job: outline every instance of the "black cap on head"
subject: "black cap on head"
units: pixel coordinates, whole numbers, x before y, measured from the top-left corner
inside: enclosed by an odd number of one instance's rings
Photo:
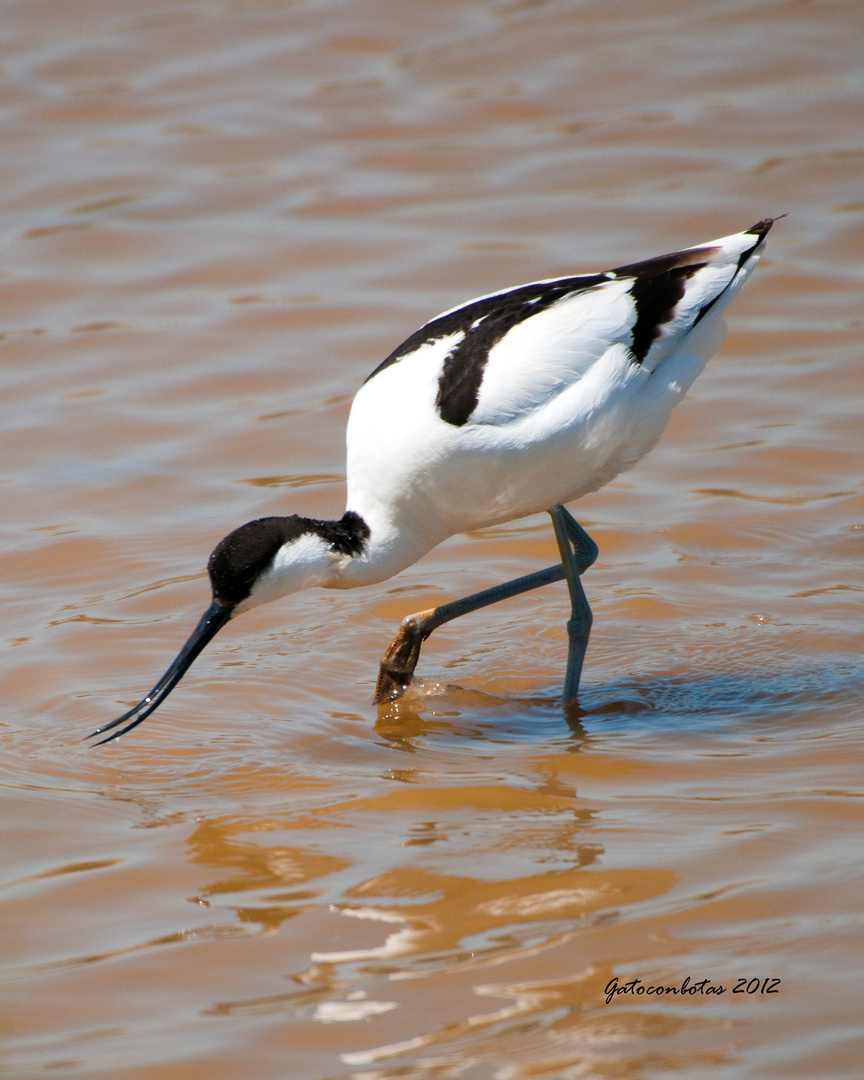
[[[248,598],[255,582],[271,563],[278,550],[287,542],[300,536],[306,529],[306,520],[295,515],[290,517],[267,517],[246,523],[223,538],[215,548],[208,561],[208,571],[215,601],[224,606],[233,607]]]
[[[268,517],[254,520],[241,526],[222,539],[211,554],[208,566],[214,600],[221,605],[233,608],[248,598],[257,580],[267,570],[276,554],[283,545],[306,535],[317,536],[336,554],[358,556],[370,534],[369,527],[356,512],[347,511],[339,521],[326,521],[293,515],[288,517]]]

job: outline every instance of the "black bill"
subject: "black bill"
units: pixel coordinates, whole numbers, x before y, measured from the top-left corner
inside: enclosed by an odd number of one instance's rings
[[[130,710],[115,720],[94,731],[88,738],[92,738],[124,724],[120,729],[93,745],[100,745],[111,741],[129,732],[149,716],[167,697],[199,654],[231,617],[232,608],[213,602],[207,610],[175,659],[161,678],[147,696]]]

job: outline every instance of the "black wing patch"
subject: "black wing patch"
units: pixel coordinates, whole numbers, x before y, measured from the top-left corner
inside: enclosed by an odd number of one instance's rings
[[[478,396],[490,350],[514,326],[570,295],[590,289],[609,280],[605,274],[579,276],[523,285],[504,293],[482,298],[432,320],[413,334],[387,357],[365,381],[369,381],[382,371],[424,345],[461,332],[464,336],[446,357],[440,377],[436,405],[442,420],[455,426],[464,426],[477,405]]]
[[[637,277],[630,290],[635,303],[637,318],[632,330],[632,343],[630,347],[635,362],[641,364],[654,342],[660,334],[662,326],[674,317],[675,308],[685,294],[686,280],[708,263],[702,262],[665,271],[654,277]]]
[[[617,278],[636,278],[630,290],[635,303],[637,318],[632,330],[631,349],[635,363],[641,364],[654,342],[660,334],[662,326],[673,318],[676,307],[684,295],[687,280],[706,265],[719,248],[709,246],[667,254],[617,268],[613,272]]]

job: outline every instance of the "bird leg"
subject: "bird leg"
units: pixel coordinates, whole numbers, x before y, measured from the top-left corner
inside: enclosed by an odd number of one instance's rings
[[[579,577],[596,561],[598,553],[597,545],[562,505],[557,505],[550,512],[571,600],[571,616],[567,623],[568,641],[568,659],[563,692],[563,702],[565,706],[576,700],[584,658],[588,643],[593,617]]]
[[[411,682],[422,643],[437,627],[462,615],[552,582],[564,580],[565,572],[561,563],[548,568],[490,588],[438,607],[410,615],[403,620],[395,637],[381,661],[373,702],[377,703],[400,696]]]
[[[565,703],[575,697],[591,621],[591,614],[578,578],[597,558],[597,546],[563,507],[557,505],[551,512],[558,539],[559,529],[563,531],[563,543],[559,537],[559,548],[562,552],[562,563],[479,592],[441,606],[407,616],[402,622],[394,639],[381,660],[373,701],[379,703],[399,697],[411,683],[422,644],[436,628],[458,617],[500,601],[560,580],[574,578],[581,602],[578,619],[573,586],[570,587],[573,616],[568,624],[570,639],[567,680],[565,684]],[[574,673],[575,686],[571,678],[571,668]]]

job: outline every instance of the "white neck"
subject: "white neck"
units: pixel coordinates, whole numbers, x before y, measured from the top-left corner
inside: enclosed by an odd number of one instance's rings
[[[356,508],[349,503],[348,509],[354,510],[369,525],[370,535],[364,545],[363,551],[357,556],[344,557],[340,565],[334,565],[334,573],[325,586],[332,588],[349,588],[376,583],[388,579],[414,563],[445,538],[428,531],[421,534],[375,507]]]
[[[366,512],[354,511],[363,520],[355,538],[360,550],[356,554],[348,553],[355,539],[341,522],[328,523],[319,530],[311,520],[308,529],[282,544],[263,573],[256,580],[249,596],[234,607],[233,615],[311,587],[348,588],[376,583],[391,577],[420,558],[445,536],[430,533],[419,534],[372,508]],[[362,539],[364,522],[370,534]],[[333,536],[327,532],[334,525]]]

